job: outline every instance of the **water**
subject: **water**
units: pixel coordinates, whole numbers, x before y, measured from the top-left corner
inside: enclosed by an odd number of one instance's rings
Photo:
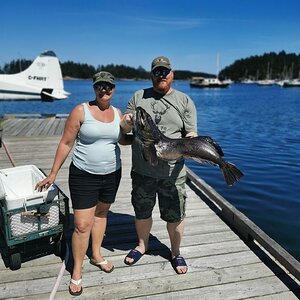
[[[246,215],[295,257],[300,261],[300,223],[299,219],[300,213],[300,128],[299,124],[300,108],[300,88],[283,89],[278,86],[264,87],[234,84],[229,89],[217,89],[211,90],[190,88],[188,82],[175,82],[174,87],[190,95],[194,101],[198,111],[198,128],[199,134],[212,136],[222,147],[225,154],[225,159],[234,163],[244,172],[245,176],[238,183],[231,187],[227,187],[218,168],[213,166],[187,161],[188,166],[231,203]],[[65,81],[65,89],[73,94],[67,100],[55,101],[51,103],[36,101],[0,101],[0,114],[27,113],[69,113],[75,105],[94,98],[90,80]],[[151,85],[150,81],[119,81],[112,103],[124,112],[128,101],[134,91]]]

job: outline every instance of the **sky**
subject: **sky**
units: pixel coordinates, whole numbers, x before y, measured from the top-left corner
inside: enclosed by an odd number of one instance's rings
[[[239,59],[271,52],[300,53],[300,0],[292,0],[170,0],[51,0],[47,1],[33,0],[2,0],[0,4],[0,67],[15,59],[33,59],[46,50],[53,50],[61,62],[71,61],[95,66],[111,64],[122,64],[136,68],[140,66],[149,72],[152,59],[163,54],[170,59],[174,70],[185,70],[205,72],[215,74],[223,68],[232,64]]]

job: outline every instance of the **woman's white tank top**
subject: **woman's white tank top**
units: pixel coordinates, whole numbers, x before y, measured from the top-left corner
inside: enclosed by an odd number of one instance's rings
[[[102,122],[95,119],[92,115],[86,103],[83,103],[84,111],[84,121],[80,128],[75,147],[73,153],[72,160],[75,166],[80,169],[93,174],[108,174],[118,170],[121,166],[120,149],[118,145],[118,142],[120,138],[120,116],[116,108],[113,106],[114,114],[114,120],[109,123]]]

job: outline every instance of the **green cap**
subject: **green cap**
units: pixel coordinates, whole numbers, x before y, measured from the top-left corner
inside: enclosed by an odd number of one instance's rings
[[[115,85],[114,80],[115,79],[113,75],[111,73],[103,71],[94,74],[93,79],[93,85],[100,82],[105,82],[109,83],[113,85]]]
[[[152,62],[151,66],[151,70],[152,72],[155,68],[159,67],[163,67],[168,69],[171,70],[171,66],[170,61],[167,57],[163,56],[158,56],[160,57],[156,57]]]

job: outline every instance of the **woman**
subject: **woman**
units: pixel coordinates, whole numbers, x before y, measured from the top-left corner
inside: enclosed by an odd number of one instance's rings
[[[108,211],[115,198],[121,177],[121,167],[120,150],[117,142],[121,143],[120,121],[122,117],[121,111],[110,104],[115,89],[114,76],[107,72],[102,71],[93,76],[93,86],[96,96],[95,100],[78,105],[71,112],[66,122],[64,132],[57,149],[53,165],[49,176],[37,184],[36,189],[48,188],[54,182],[58,172],[76,142],[69,171],[69,186],[74,216],[74,231],[72,237],[72,248],[74,265],[69,287],[70,294],[76,296],[82,294],[82,286],[81,282],[83,261],[88,247],[90,235],[92,239],[92,255],[90,262],[101,270],[108,273],[112,272],[114,267],[101,254],[101,246],[106,227]]]

